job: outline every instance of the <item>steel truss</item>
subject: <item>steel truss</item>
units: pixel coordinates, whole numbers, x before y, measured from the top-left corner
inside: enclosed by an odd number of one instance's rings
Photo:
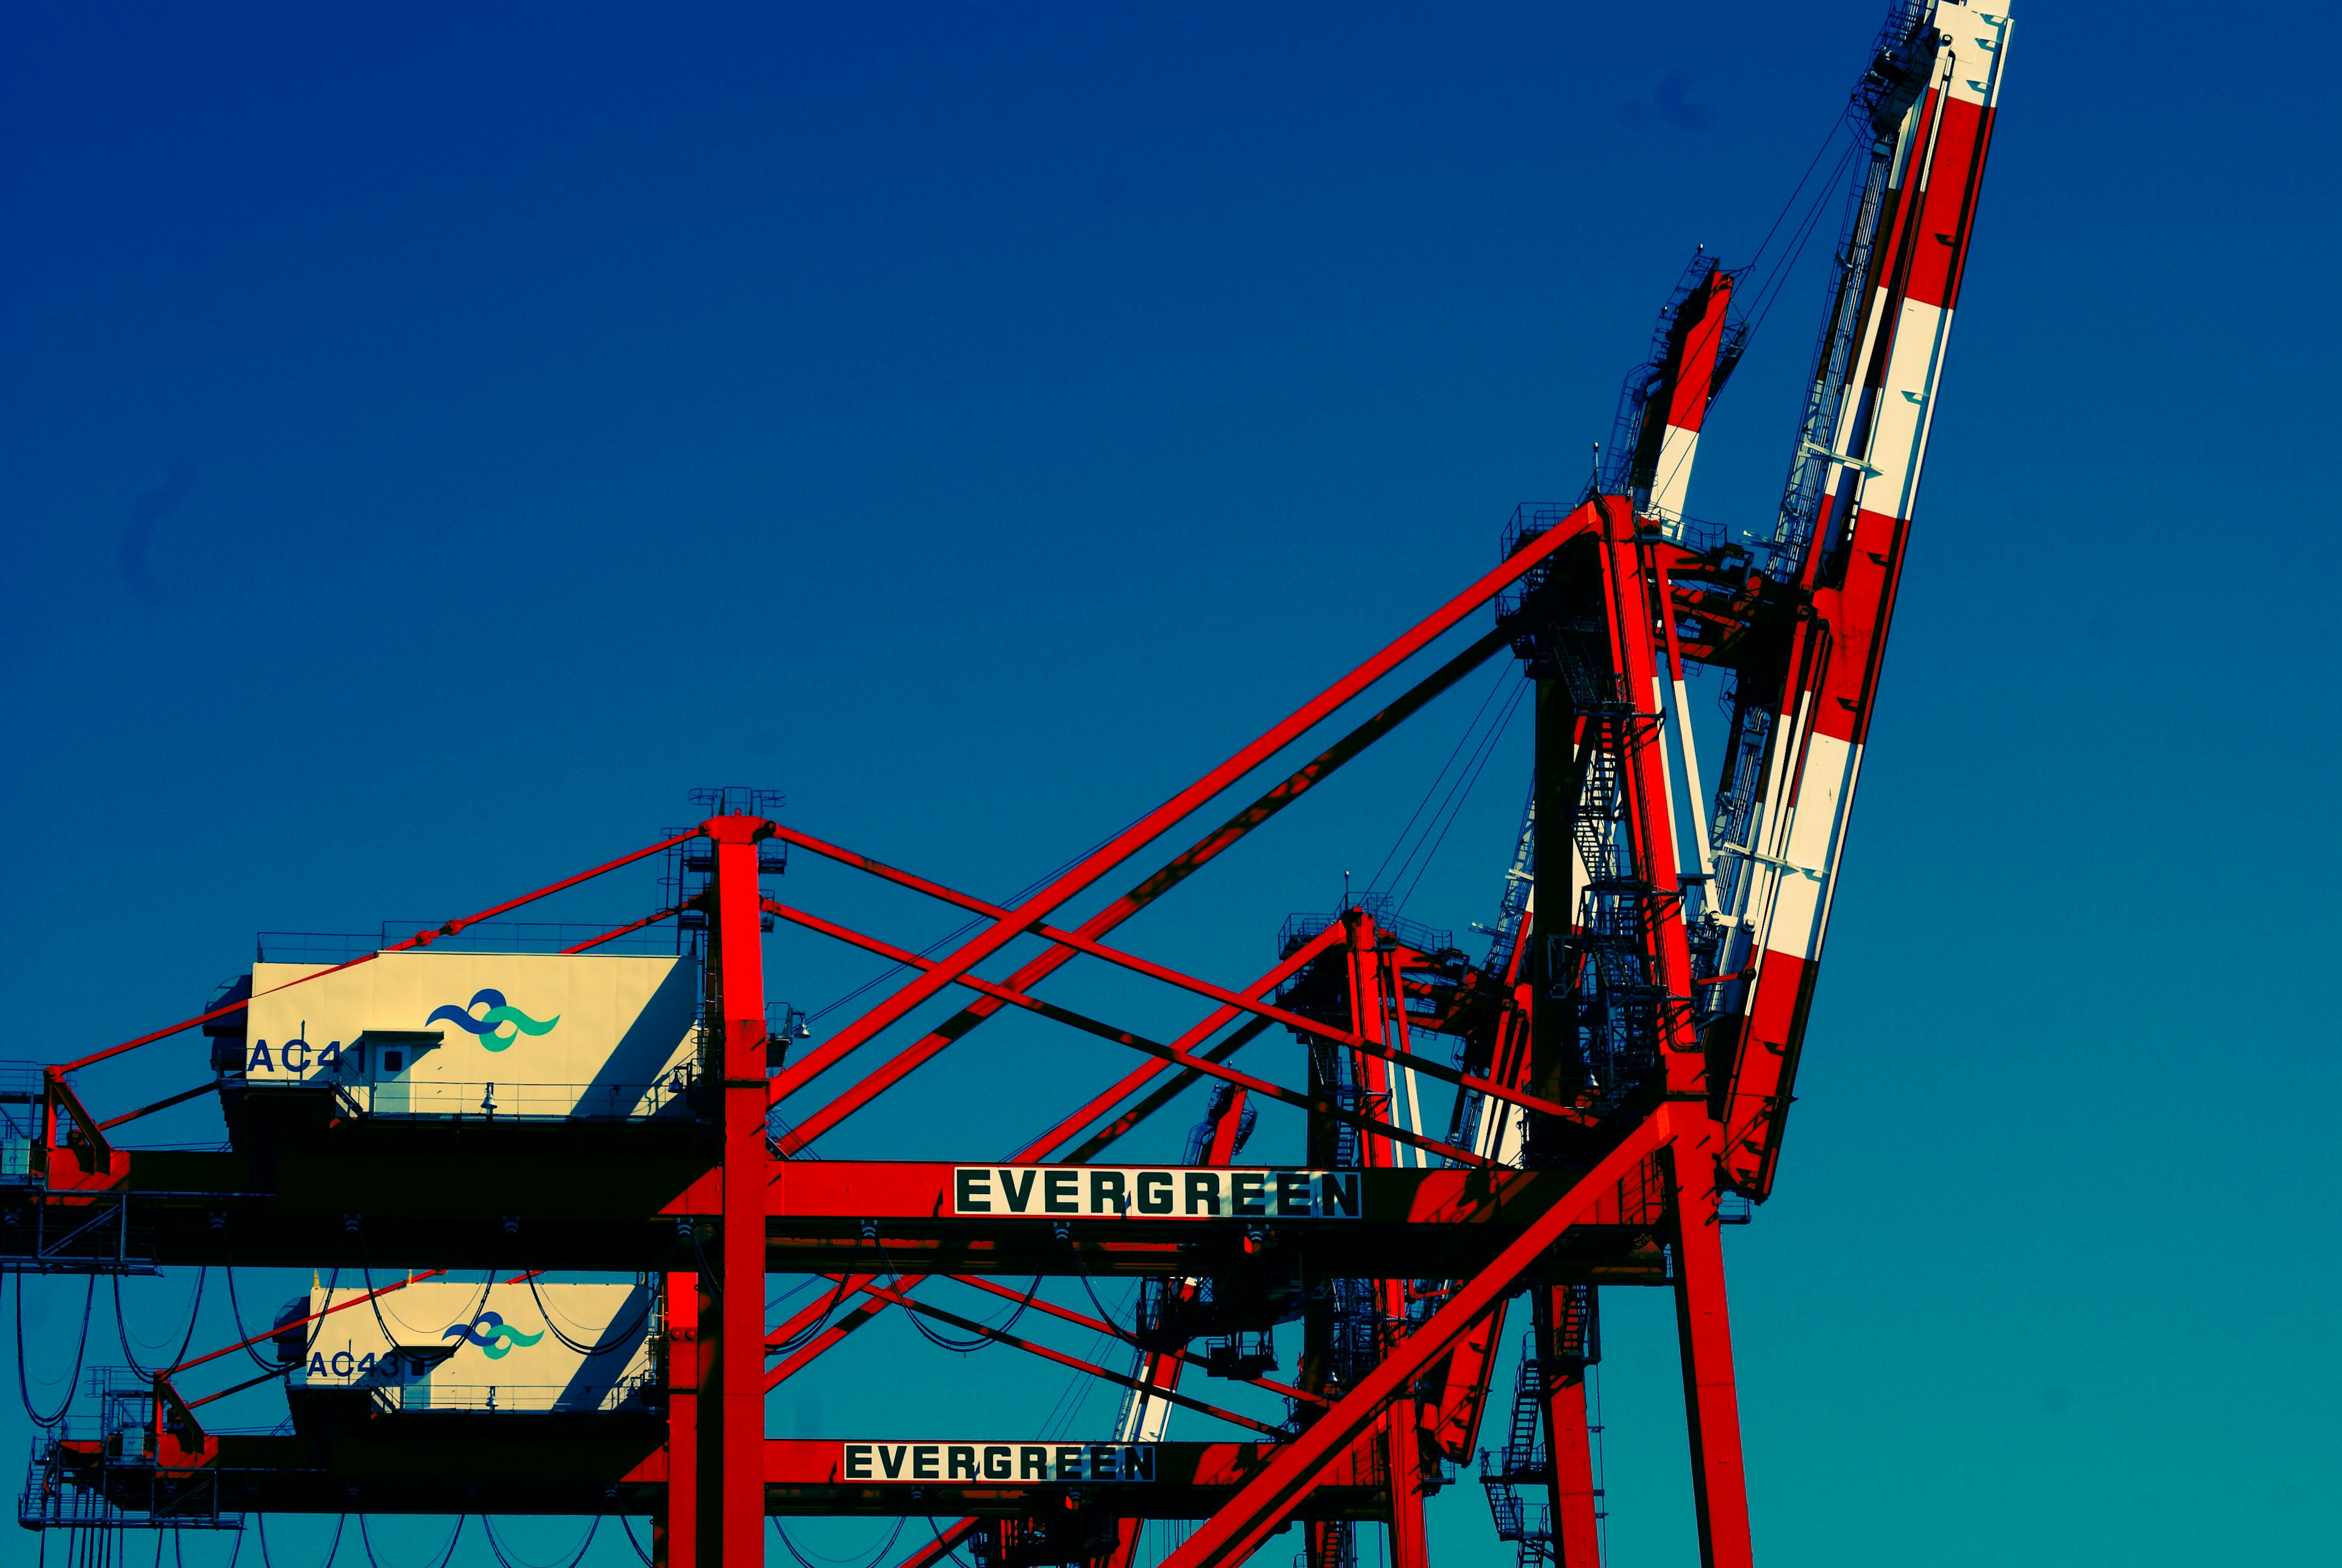
[[[986,1568],[1072,1562],[1134,1568],[1146,1518],[1200,1519],[1162,1568],[1236,1564],[1296,1521],[1310,1568],[1346,1568],[1360,1521],[1386,1526],[1396,1568],[1425,1568],[1424,1500],[1476,1451],[1509,1300],[1526,1293],[1530,1323],[1503,1443],[1480,1459],[1498,1532],[1530,1563],[1594,1568],[1602,1548],[1585,1373],[1598,1357],[1598,1286],[1668,1288],[1676,1312],[1702,1563],[1740,1568],[1752,1561],[1720,1228],[1771,1192],[2005,57],[2008,20],[1947,1],[1897,3],[1855,96],[1852,125],[1866,148],[1782,514],[1769,544],[1729,544],[1683,509],[1701,424],[1745,337],[1732,272],[1696,260],[1627,391],[1612,461],[1579,502],[1517,512],[1499,564],[1306,703],[1015,905],[997,904],[778,822],[766,798],[714,794],[697,827],[380,951],[420,948],[623,866],[667,855],[666,908],[565,949],[573,953],[671,919],[704,954],[705,1023],[689,1117],[641,1124],[578,1118],[385,1122],[325,1086],[247,1091],[232,1074],[102,1121],[81,1100],[77,1071],[186,1029],[235,1030],[250,989],[195,1017],[0,1088],[0,1270],[122,1273],[186,1263],[361,1267],[369,1287],[314,1314],[342,1312],[450,1270],[641,1269],[659,1280],[659,1380],[621,1408],[560,1414],[385,1414],[327,1433],[245,1438],[204,1427],[221,1363],[315,1321],[305,1318],[107,1393],[104,1431],[49,1441],[19,1508],[28,1527],[233,1525],[245,1513],[647,1513],[665,1568],[762,1563],[768,1515],[965,1515],[901,1565],[929,1568],[963,1545]],[[1508,653],[1532,688],[1536,727],[1531,805],[1489,950],[1479,962],[1369,899],[1290,927],[1266,973],[1228,984],[1142,956],[1108,938],[1487,662]],[[1114,1433],[1094,1443],[844,1443],[766,1437],[766,1396],[889,1310],[1077,1370],[1126,1391]],[[987,1020],[1014,1009],[1131,1053],[1123,1075],[992,1165],[821,1161],[815,1145]],[[780,921],[882,956],[908,976],[796,1061],[768,1023],[762,934]],[[976,917],[975,935],[926,955],[771,894],[794,848]],[[1062,914],[1189,819],[1495,608],[1496,623],[1086,919]],[[1048,1001],[1039,989],[1076,958],[1139,976],[1191,998],[1197,1022],[1161,1041]],[[1039,1325],[1111,1326],[1038,1293],[1044,1277],[1141,1281],[1129,1373],[1051,1348]],[[107,1134],[125,1122],[215,1091],[230,1110],[231,1150],[125,1151]],[[1208,1080],[1210,1106],[1181,1167],[1124,1169],[1100,1160],[1131,1130]],[[1735,714],[1712,804],[1687,711],[1686,666],[1727,671]],[[1305,1114],[1305,1164],[1264,1170],[1237,1164],[1259,1101]],[[1033,1329],[980,1323],[919,1296],[939,1276],[1016,1303]],[[1280,1396],[1285,1420],[1245,1416],[1182,1386],[1190,1368]],[[1233,1064],[1241,1047],[1275,1027],[1306,1046],[1301,1084]],[[950,992],[963,1006],[847,1081],[844,1069],[924,1004]],[[1163,1442],[1175,1405],[1249,1429],[1257,1442]],[[773,1271],[815,1276],[814,1303],[769,1324],[762,1284]],[[1422,1077],[1457,1092],[1447,1127],[1430,1131],[1416,1100]],[[1278,1379],[1268,1331],[1299,1320],[1300,1365]],[[1042,949],[1000,979],[977,971],[1022,940]],[[330,1163],[339,1188],[329,1208],[302,1181]],[[372,1271],[425,1270],[375,1288]]]

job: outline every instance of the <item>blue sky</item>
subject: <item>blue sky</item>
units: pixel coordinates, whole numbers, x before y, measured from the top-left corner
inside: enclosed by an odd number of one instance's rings
[[[12,568],[0,582],[14,1058],[56,1061],[191,1012],[267,929],[350,931],[467,911],[652,840],[703,783],[785,789],[793,824],[994,897],[1015,891],[1156,803],[1486,569],[1516,503],[1571,497],[1686,257],[1753,252],[1836,115],[1882,8],[1852,1],[1770,7],[794,8],[11,8],[0,21],[0,501]],[[2333,444],[2329,11],[2158,5],[2024,9],[1778,1197],[1729,1242],[1758,1553],[1804,1563],[2319,1562],[2337,1532],[2331,1115],[2334,711],[2317,597],[2291,607],[2337,519],[2318,470]],[[1487,690],[1476,680],[1128,934],[1149,953],[1232,980],[1266,967],[1277,925],[1381,861]],[[1666,1303],[1611,1292],[1603,1386],[1612,1557],[1626,1568],[1694,1561]],[[1080,1043],[999,1024],[837,1136],[837,1154],[993,1155],[1027,1132],[1037,1094],[1122,1070]],[[991,1353],[916,1360],[894,1324],[773,1405],[773,1430],[838,1436],[1046,1417],[1065,1384]],[[1711,417],[1691,508],[1737,523],[1770,517],[1820,300],[1798,275]],[[1457,931],[1492,916],[1526,780],[1526,720],[1506,732],[1406,912]],[[800,860],[789,896],[920,943],[951,924]],[[819,1008],[870,972],[794,935],[772,944],[776,994]],[[1468,1482],[1434,1505],[1440,1562],[1508,1563]],[[35,1283],[31,1373],[62,1374],[80,1292]],[[121,1099],[196,1074],[191,1044],[92,1085]],[[134,1322],[151,1342],[187,1299],[183,1276],[131,1286]],[[1176,1020],[1175,1004],[1069,974],[1063,994]],[[627,918],[648,907],[638,880],[555,912]],[[321,1555],[325,1535],[291,1522],[277,1561]],[[398,1527],[376,1538],[407,1563],[439,1537]],[[1134,1153],[1169,1154],[1193,1117],[1185,1107]],[[840,1557],[871,1538],[844,1525],[803,1538]],[[519,1530],[533,1562],[575,1533]]]

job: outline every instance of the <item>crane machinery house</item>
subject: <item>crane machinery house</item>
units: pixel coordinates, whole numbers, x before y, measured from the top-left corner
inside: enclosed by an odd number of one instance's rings
[[[346,1114],[365,1117],[632,1119],[682,1112],[682,1093],[696,1073],[700,967],[690,957],[594,954],[386,952],[352,967],[258,962],[249,976],[252,998],[232,1080],[250,1094],[330,1088]]]
[[[358,1301],[364,1292],[318,1285],[284,1309],[276,1339],[279,1359],[289,1364],[287,1403],[297,1425],[329,1418],[339,1406],[361,1405],[383,1414],[457,1412],[551,1413],[610,1411],[647,1404],[653,1388],[652,1293],[647,1283],[508,1281],[492,1278],[484,1282],[423,1281],[382,1293],[363,1306],[334,1308]]]

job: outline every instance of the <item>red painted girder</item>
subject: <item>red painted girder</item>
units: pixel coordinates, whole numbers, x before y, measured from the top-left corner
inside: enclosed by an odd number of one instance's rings
[[[951,980],[1004,1004],[1015,1005],[1105,1039],[1187,1066],[1272,1098],[1358,1126],[1384,1137],[1397,1139],[1468,1164],[1487,1164],[1479,1156],[1296,1091],[1292,1091],[1176,1046],[1156,1042],[1003,985],[962,973]],[[764,908],[776,915],[871,951],[903,965],[933,972],[938,963],[767,898]]]
[[[1027,1164],[1049,1155],[1069,1134],[1164,1071],[1162,1063],[1139,1067],[1071,1118],[1023,1147],[1006,1163],[1010,1164]],[[768,1391],[874,1319],[878,1308],[864,1303],[837,1323],[826,1327],[807,1344],[766,1375]],[[1339,926],[1330,926],[1249,987],[1248,994],[1258,994],[1274,988],[1339,938]],[[1097,1153],[1117,1141],[1166,1095],[1160,1093],[1086,1143],[1083,1154]],[[804,1308],[778,1332],[783,1343],[803,1333],[830,1310],[826,1304]],[[1234,1009],[1223,1008],[1178,1038],[1181,1045],[1196,1044],[1234,1016]],[[1211,1050],[1224,1054],[1232,1052],[1246,1035],[1243,1028]],[[917,1288],[920,1278],[899,1279],[899,1287],[907,1292]]]
[[[933,1539],[915,1549],[896,1568],[931,1568],[948,1555],[973,1533],[979,1521],[971,1515],[939,1529],[932,1529]]]
[[[720,1029],[723,1200],[715,1351],[719,1396],[716,1412],[702,1404],[698,1476],[678,1479],[677,1484],[696,1484],[699,1500],[721,1499],[715,1533],[724,1568],[762,1568],[764,1561],[764,1499],[754,1457],[766,1437],[763,1363],[768,1168],[766,1034],[759,881],[759,843],[772,833],[770,822],[746,814],[710,818],[699,829],[715,845],[710,955]]]
[[[1155,1443],[1158,1485],[1236,1488],[1256,1477],[1282,1448],[1278,1443],[1239,1442],[1166,1442]],[[773,1487],[822,1487],[866,1484],[847,1482],[843,1475],[843,1449],[846,1442],[946,1442],[919,1434],[878,1438],[858,1434],[845,1439],[766,1439],[764,1483]],[[1362,1447],[1333,1455],[1325,1478],[1326,1485],[1382,1485],[1377,1464]],[[1116,1490],[1103,1483],[1086,1492],[1085,1503]],[[1127,1445],[1066,1442],[1064,1446],[1124,1446]],[[894,1487],[910,1500],[912,1485],[897,1483]],[[627,1479],[652,1479],[640,1471]],[[988,1441],[1015,1442],[1015,1437],[1003,1436]],[[922,1483],[932,1493],[935,1483]]]
[[[1369,1428],[1393,1399],[1405,1392],[1429,1363],[1446,1352],[1512,1288],[1540,1254],[1674,1134],[1686,1102],[1665,1102],[1566,1194],[1557,1199],[1483,1273],[1459,1288],[1445,1306],[1396,1346],[1358,1384],[1296,1440],[1283,1446],[1264,1471],[1166,1559],[1163,1568],[1206,1568],[1243,1562],[1287,1518],[1332,1459]]]
[[[831,1161],[776,1162],[768,1168],[767,1217],[776,1223],[821,1219],[849,1225],[865,1219],[940,1220],[968,1226],[1021,1225],[1029,1230],[1050,1223],[1036,1207],[1035,1219],[955,1215],[953,1181],[956,1169],[1012,1164],[971,1160],[952,1163]],[[1466,1170],[1385,1167],[1358,1171],[1364,1212],[1359,1219],[1280,1219],[1282,1224],[1418,1223],[1434,1224],[1527,1223],[1548,1203],[1554,1186],[1568,1178],[1562,1173],[1502,1168]],[[1146,1223],[1141,1214],[1103,1221],[1082,1215],[1061,1216],[1076,1226],[1106,1223],[1126,1227]],[[1166,1236],[1180,1235],[1177,1227],[1211,1224],[1200,1219],[1164,1218]],[[1172,1171],[1220,1169],[1139,1164],[1131,1168]],[[1068,1165],[1063,1169],[1080,1173],[1092,1167]]]
[[[1772,1185],[1850,817],[1862,746],[1867,742],[1909,534],[1914,494],[1933,414],[1921,413],[1907,452],[1868,454],[1898,473],[1905,490],[1870,506],[1841,490],[1823,506],[1808,554],[1816,645],[1808,657],[1795,664],[1775,718],[1775,744],[1799,747],[1779,775],[1784,803],[1797,805],[1807,783],[1836,795],[1826,833],[1799,836],[1827,843],[1818,907],[1802,930],[1770,931],[1731,1049],[1717,1106],[1726,1129],[1725,1177],[1732,1187],[1761,1201]],[[1918,104],[1908,156],[1886,195],[1871,278],[1863,279],[1866,338],[1861,394],[1874,401],[1860,438],[1867,450],[1877,440],[1893,385],[1917,404],[1939,392],[1940,359],[1973,227],[1996,111],[1960,96],[1940,75]],[[1816,734],[1844,744],[1847,760],[1808,781],[1806,766]],[[1905,355],[1927,368],[1916,394],[1896,369]],[[1817,570],[1832,534],[1843,537],[1826,578]],[[1997,65],[1977,65],[1980,75],[1997,82]],[[1902,335],[1916,326],[1924,335],[1907,346]],[[1804,734],[1791,721],[1803,711]]]
[[[1094,1331],[1121,1337],[1117,1331],[1105,1321],[1046,1302],[1036,1294],[1029,1303],[1032,1309]],[[1320,1394],[1310,1393],[1264,1376],[1233,1380],[1310,1404],[1325,1407],[1332,1403]],[[1020,1293],[979,1276],[953,1274],[947,1277],[956,1283],[1015,1302],[1026,1300]],[[1206,1366],[1206,1360],[1180,1349],[1162,1353],[1186,1365]],[[834,1281],[839,1276],[828,1275]]]
[[[439,936],[457,934],[468,927],[660,852],[699,834],[697,828],[467,917],[453,920],[432,931],[418,933],[381,951],[396,952],[427,945]],[[246,998],[51,1069],[58,1074],[67,1074],[206,1023],[245,1010],[252,999]],[[378,954],[368,954],[275,988],[279,991],[372,961]]]
[[[1012,912],[843,1028],[821,1048],[773,1081],[771,1099],[781,1103],[1022,934],[1033,922],[1045,918],[1444,634],[1587,526],[1592,508],[1582,507],[1285,719],[1056,877]]]
[[[1509,643],[1501,628],[1485,635],[1401,695],[1080,925],[1081,934],[1096,937],[1115,929],[1249,834]],[[1002,1004],[988,998],[977,1001],[914,1043],[805,1119],[781,1139],[784,1156],[796,1154],[997,1012]],[[1008,984],[1026,991],[1076,956],[1070,948],[1053,947],[1014,972]]]
[[[1033,929],[1066,945],[1220,1003],[1226,1008],[1244,1011],[1307,1034],[1331,1040],[1389,1063],[1407,1066],[1432,1077],[1526,1108],[1574,1120],[1585,1120],[1576,1110],[1458,1070],[1447,1064],[1347,1031],[1339,1030],[1257,998],[1256,993],[1238,993],[1042,924]],[[767,898],[763,903],[766,912],[914,968],[933,962],[840,924]],[[1020,991],[963,974],[956,984],[1028,1009],[1042,1005]]]
[[[1281,1434],[1281,1428],[1180,1393],[1172,1389],[1144,1383],[1136,1379],[923,1302],[872,1281],[862,1287],[865,1293],[876,1300],[918,1313],[1077,1371],[1146,1393],[1229,1423],[1276,1436]]]
[[[1165,1073],[1167,1064],[1158,1059],[1138,1066],[1006,1163],[1017,1164],[1045,1159],[1100,1115]],[[1246,996],[1264,994],[1275,990],[1340,938],[1338,927],[1328,927],[1246,989]],[[1086,1143],[1083,1150],[1069,1157],[1077,1164],[1116,1142],[1129,1130],[1125,1122],[1151,1113],[1158,1094]],[[1193,1049],[1236,1016],[1236,1009],[1224,1006],[1175,1039],[1174,1045]],[[1203,1053],[1219,1062],[1266,1025],[1257,1018]],[[1177,1075],[1180,1080],[1192,1081],[1202,1074],[1191,1068]]]

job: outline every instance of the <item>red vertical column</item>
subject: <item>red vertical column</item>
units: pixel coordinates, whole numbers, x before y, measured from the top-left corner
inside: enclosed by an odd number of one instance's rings
[[[698,1557],[698,1430],[702,1381],[698,1276],[690,1273],[669,1273],[664,1279],[668,1413],[666,1503],[664,1513],[653,1521],[654,1568],[694,1568]]]
[[[1382,1436],[1388,1474],[1391,1568],[1427,1568],[1418,1402],[1408,1396],[1395,1400],[1382,1417]],[[1384,1043],[1395,994],[1386,989],[1386,975],[1376,923],[1365,911],[1349,911],[1349,972],[1353,1029],[1360,1037]],[[1382,1059],[1356,1051],[1353,1057],[1357,1081],[1379,1100],[1382,1118],[1396,1121],[1396,1089],[1388,1066]],[[1379,1301],[1386,1333],[1385,1354],[1394,1349],[1407,1327],[1406,1282],[1398,1280],[1381,1281]],[[1396,1140],[1361,1133],[1361,1164],[1370,1167],[1388,1167],[1397,1164]]]
[[[703,1445],[699,1459],[718,1515],[703,1533],[700,1562],[727,1568],[760,1568],[764,1559],[764,1329],[768,1093],[757,843],[773,832],[769,822],[743,815],[710,819],[702,828],[716,845],[715,908],[711,926],[718,1004],[723,1176],[716,1359],[717,1418],[712,1424],[717,1443]]]
[[[1534,1300],[1534,1326],[1529,1353],[1541,1357],[1538,1368],[1547,1439],[1549,1509],[1556,1568],[1598,1568],[1600,1558],[1597,1494],[1595,1489],[1585,1382],[1586,1368],[1598,1355],[1593,1293],[1566,1285],[1539,1287]]]
[[[1732,1347],[1716,1211],[1716,1163],[1722,1134],[1701,1102],[1676,1101],[1665,1107],[1676,1134],[1665,1154],[1676,1223],[1676,1295],[1702,1568],[1750,1568],[1752,1554]]]
[[[1598,1568],[1600,1560],[1597,1494],[1595,1491],[1584,1372],[1555,1370],[1546,1400],[1552,1477],[1550,1483],[1551,1523],[1556,1568]]]

